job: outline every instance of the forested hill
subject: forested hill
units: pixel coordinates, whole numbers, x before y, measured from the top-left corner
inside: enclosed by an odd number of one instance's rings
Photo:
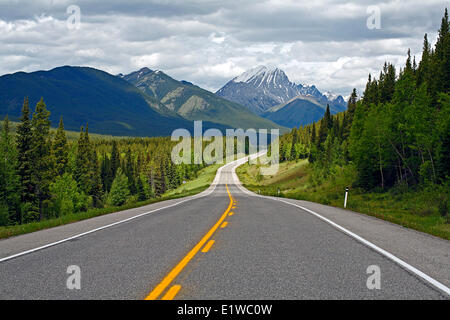
[[[70,130],[79,131],[81,125],[88,123],[92,132],[118,136],[168,136],[177,128],[192,129],[193,123],[176,115],[164,115],[157,111],[163,107],[159,101],[149,96],[144,96],[138,88],[123,79],[93,68],[64,66],[48,71],[41,71],[30,73],[20,72],[0,77],[0,115],[2,120],[7,114],[10,119],[15,121],[19,119],[24,97],[29,97],[30,107],[33,108],[40,99],[44,98],[50,112],[50,120],[56,126],[61,116],[63,116],[66,129]],[[217,128],[222,130],[228,126],[218,124],[204,123],[204,128]]]
[[[386,62],[378,77],[370,75],[363,96],[359,100],[355,89],[348,103],[348,111],[332,116],[328,108],[323,119],[317,123],[296,129],[282,138],[282,161],[308,157],[320,179],[331,179],[342,168],[353,168],[356,172],[356,178],[352,185],[367,190],[385,190],[395,187],[403,190],[433,186],[441,186],[449,192],[450,156],[450,40],[448,14],[446,9],[442,20],[437,42],[433,48],[429,42],[426,34],[424,38],[422,59],[419,63],[408,51],[406,65],[398,71],[392,64]],[[442,201],[442,212],[448,212],[448,198]]]

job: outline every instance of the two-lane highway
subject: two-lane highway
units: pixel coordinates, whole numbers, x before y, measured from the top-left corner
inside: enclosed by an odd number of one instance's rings
[[[69,232],[66,226],[0,241],[0,299],[449,299],[440,278],[433,283],[333,225],[294,205],[255,195],[241,188],[234,173],[235,162],[220,168],[213,186],[200,195],[186,199],[157,204],[101,218],[102,227],[91,230],[87,222],[73,223]],[[67,268],[74,265],[81,269],[81,290],[67,289]],[[366,270],[371,266],[379,267],[381,274],[381,289],[369,289],[366,282],[370,277]],[[447,242],[443,240],[439,244],[446,250]],[[20,248],[15,253],[10,247]]]

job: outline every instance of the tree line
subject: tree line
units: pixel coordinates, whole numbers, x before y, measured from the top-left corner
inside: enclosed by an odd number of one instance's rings
[[[353,185],[368,190],[384,190],[396,186],[409,187],[428,185],[443,185],[448,189],[450,170],[450,43],[448,13],[446,8],[439,31],[437,43],[432,49],[426,34],[424,38],[422,58],[419,64],[408,50],[406,65],[397,73],[395,66],[386,62],[377,79],[370,74],[362,98],[359,99],[355,88],[349,98],[347,111],[332,116],[328,107],[322,120],[313,124],[294,129],[280,139],[281,148],[280,153],[282,161],[309,159],[316,171],[325,179],[336,172],[336,168],[351,166],[356,170],[357,178]]]
[[[0,147],[0,226],[16,225],[53,218],[57,218],[63,215],[85,211],[92,208],[101,208],[107,206],[120,206],[126,203],[143,201],[162,196],[166,191],[177,188],[186,180],[194,178],[205,164],[173,164],[171,160],[171,151],[174,145],[170,138],[144,138],[90,139],[88,125],[81,129],[78,141],[71,142],[67,139],[62,117],[55,133],[51,132],[49,119],[50,113],[43,99],[38,102],[32,115],[30,110],[28,98],[25,98],[21,116],[15,136],[11,132],[11,124],[7,116],[1,128]]]

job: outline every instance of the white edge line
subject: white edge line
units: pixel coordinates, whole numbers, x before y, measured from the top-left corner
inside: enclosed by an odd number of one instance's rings
[[[246,162],[243,158],[242,160],[237,162],[235,166],[232,169],[232,173],[233,179],[235,184],[240,190],[249,195],[263,198],[281,202],[297,207],[313,215],[360,242],[381,254],[401,266],[405,269],[419,277],[445,293],[450,296],[450,288],[421,271],[404,261],[394,255],[352,232],[345,228],[330,220],[311,210],[296,204],[280,199],[271,197],[263,196],[256,194],[246,189],[242,186],[238,177],[235,171],[237,167],[241,165]]]
[[[231,166],[239,160],[234,161],[224,165],[218,169],[215,177],[209,188],[209,192],[208,189],[201,193],[193,196],[187,199],[182,200],[174,204],[159,208],[122,220],[89,231],[67,238],[32,249],[25,251],[9,256],[0,259],[0,263],[10,260],[32,253],[51,247],[85,236],[89,234],[109,228],[150,214],[161,210],[173,207],[186,202],[208,196],[215,190],[219,181],[222,170],[224,168],[227,166]]]

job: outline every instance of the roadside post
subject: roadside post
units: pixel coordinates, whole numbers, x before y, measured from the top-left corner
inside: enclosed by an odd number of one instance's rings
[[[344,208],[348,207],[347,206],[348,195],[349,189],[350,188],[346,187],[345,197],[344,204]]]

